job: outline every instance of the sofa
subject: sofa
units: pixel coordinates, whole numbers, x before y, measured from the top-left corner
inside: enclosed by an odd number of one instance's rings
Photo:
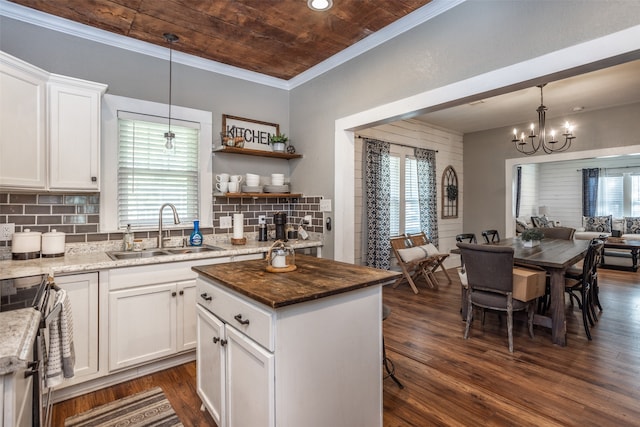
[[[618,219],[614,219],[610,216],[583,217],[582,227],[576,229],[574,239],[589,240],[600,237],[607,237],[616,234],[623,239],[628,240],[640,240],[640,217],[626,217]]]

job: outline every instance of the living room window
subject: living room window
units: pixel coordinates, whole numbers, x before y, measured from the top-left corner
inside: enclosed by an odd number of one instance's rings
[[[166,150],[164,135],[168,128],[168,105],[105,94],[103,112],[102,175],[100,228],[103,233],[123,230],[128,223],[138,230],[153,230],[158,228],[159,207],[166,202],[176,206],[183,228],[198,218],[203,227],[212,225],[212,190],[211,167],[212,112],[172,106],[171,130],[176,136],[173,149]],[[170,211],[166,210],[168,225]]]
[[[624,172],[612,171],[607,171],[605,176],[600,176],[599,181],[598,190],[597,215],[611,215],[615,218],[630,217],[635,217],[640,216],[640,170],[632,170]]]
[[[417,233],[421,231],[420,222],[420,215],[418,191],[417,160],[414,157],[409,155],[406,148],[398,146],[393,146],[391,150],[390,161],[391,198],[390,215],[390,234],[394,236],[406,233]]]

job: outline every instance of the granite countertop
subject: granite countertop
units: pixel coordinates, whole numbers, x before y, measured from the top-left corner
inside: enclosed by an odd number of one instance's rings
[[[0,351],[0,375],[9,374],[19,369],[23,369],[32,358],[31,347],[37,333],[40,320],[40,313],[31,307],[22,309],[0,313]]]
[[[271,273],[265,271],[266,265],[266,260],[255,260],[191,267],[194,271],[258,302],[273,308],[277,308],[330,296],[370,286],[388,282],[397,279],[401,274],[397,272],[383,270],[303,255],[295,255],[295,262],[297,269],[291,272],[283,273]]]
[[[9,260],[0,261],[0,279],[46,274],[53,275],[83,272],[125,267],[212,258],[261,253],[266,253],[273,243],[272,241],[262,242],[248,240],[245,245],[234,245],[226,242],[214,241],[209,244],[222,248],[224,250],[202,252],[198,253],[165,255],[144,258],[113,260],[106,254],[105,250],[113,250],[113,248],[105,248],[97,245],[85,244],[66,251],[65,256],[54,258],[39,258],[31,260],[21,260],[17,261]],[[322,240],[295,240],[286,243],[295,249],[299,249],[322,246]]]

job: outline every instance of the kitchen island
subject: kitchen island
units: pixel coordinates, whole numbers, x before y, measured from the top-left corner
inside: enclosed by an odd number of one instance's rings
[[[386,271],[301,255],[296,257],[296,271],[286,273],[265,272],[266,260],[258,260],[192,267],[197,272],[198,324],[197,353],[198,393],[219,427],[252,425],[267,426],[382,426],[382,284],[395,280],[400,273]]]

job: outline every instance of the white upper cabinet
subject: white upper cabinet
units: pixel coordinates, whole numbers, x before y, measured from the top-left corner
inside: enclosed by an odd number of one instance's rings
[[[49,190],[99,190],[100,117],[101,97],[106,89],[105,85],[94,83],[57,75],[51,75],[48,84],[49,126]]]
[[[16,58],[10,56],[0,51],[0,187],[19,188],[46,189],[46,84],[48,77],[48,73]]]
[[[5,189],[58,191],[63,190],[99,191],[101,97],[107,89],[106,85],[48,73],[25,62],[0,51],[0,152],[0,188]]]

